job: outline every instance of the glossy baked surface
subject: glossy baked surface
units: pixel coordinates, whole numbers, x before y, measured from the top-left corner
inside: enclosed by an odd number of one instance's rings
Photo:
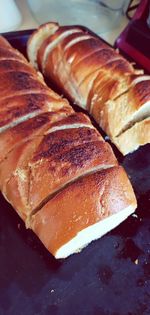
[[[116,149],[116,154],[120,162],[125,168],[131,179],[139,205],[136,214],[128,219],[117,228],[99,240],[94,242],[85,249],[79,254],[74,255],[65,260],[57,261],[52,257],[33,233],[29,230],[25,229],[24,224],[15,212],[2,196],[0,198],[0,271],[0,315],[96,315],[150,315],[150,279],[150,145],[146,145],[134,153],[123,158]],[[11,35],[12,40],[11,43],[22,50],[27,37],[26,31],[25,34]]]

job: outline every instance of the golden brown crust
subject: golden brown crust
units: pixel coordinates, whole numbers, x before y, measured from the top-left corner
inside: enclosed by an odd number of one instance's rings
[[[39,26],[39,28],[32,33],[28,41],[27,48],[27,53],[29,58],[36,69],[38,69],[37,58],[37,54],[40,47],[45,39],[51,34],[55,33],[55,32],[59,27],[58,23],[54,22],[50,22]]]
[[[70,32],[70,26],[62,26],[57,29],[55,33],[46,38],[41,45],[41,46],[38,51],[37,55],[37,59],[38,63],[40,69],[43,70],[42,68],[43,60],[43,56],[48,45],[52,44],[57,38],[64,33],[69,30]],[[76,28],[72,28],[72,29],[76,29],[76,30],[80,31],[80,30],[77,26]]]
[[[81,62],[74,66],[74,69],[72,69],[72,76],[73,74],[77,81],[78,86],[82,80],[92,72],[93,72],[107,63],[113,59],[118,59],[118,55],[113,50],[108,47],[109,48],[105,48],[99,51],[94,53],[91,57],[92,58],[86,58],[81,61]]]
[[[150,80],[144,80],[134,85],[134,83],[128,91],[120,96],[115,100],[106,102],[106,103],[103,109],[103,115],[100,119],[100,123],[103,129],[113,138],[117,136],[127,129],[135,123],[145,118],[149,117],[150,113]]]
[[[64,55],[66,59],[66,61],[69,57],[70,56],[74,56],[75,54],[76,58],[74,60],[73,64],[75,64],[75,62],[78,62],[78,58],[83,59],[81,58],[86,57],[92,53],[98,50],[105,48],[106,46],[107,45],[102,42],[100,44],[100,41],[96,38],[92,36],[89,35],[89,38],[85,39],[87,40],[82,40],[82,36],[85,36],[85,33],[82,34],[80,42],[75,43],[70,47],[67,50]],[[65,47],[69,42],[70,39],[69,36],[62,41],[61,46],[65,48]],[[74,34],[74,36],[79,36],[79,34]]]
[[[12,150],[8,156],[0,165],[0,180],[1,190],[5,197],[10,202],[21,217],[27,217],[31,212],[31,208],[28,202],[28,197],[30,181],[30,170],[28,166],[29,161],[32,157],[33,153],[40,142],[42,137],[36,137],[33,141],[29,140],[21,144],[13,150]]]
[[[48,53],[45,65],[44,72],[47,77],[51,77],[71,98],[75,103],[89,111],[104,130],[112,139],[120,134],[133,124],[149,116],[150,111],[146,102],[150,102],[150,78],[143,78],[138,71],[134,70],[133,66],[122,57],[119,53],[108,46],[95,36],[80,27],[80,32],[76,34],[69,34],[62,40],[57,43],[56,39],[60,37],[58,35],[61,27],[53,35],[55,39],[55,49]],[[73,26],[69,26],[70,32],[73,30]]]
[[[65,117],[70,114],[71,114],[72,110],[71,107],[65,107],[65,106],[62,108],[57,110],[57,108],[56,107],[55,111],[43,113],[26,121],[15,126],[10,129],[8,129],[4,132],[0,134],[0,145],[1,149],[0,154],[0,162],[3,162],[2,161],[14,147],[19,145],[22,142],[32,138],[38,135],[41,135],[52,126],[56,120],[57,122]],[[10,113],[13,113],[12,109]]]
[[[30,194],[30,199],[34,209],[36,207],[48,196],[51,195],[54,191],[59,190],[62,186],[80,176],[86,172],[90,172],[94,168],[102,168],[109,167],[117,163],[115,158],[113,155],[109,145],[104,142],[85,142],[83,140],[81,145],[69,146],[65,150],[63,144],[51,145],[47,151],[42,151],[42,155],[38,155],[38,162],[37,159],[37,155],[34,159],[35,163],[30,162],[31,171]],[[39,180],[41,177],[43,180],[43,184],[39,185]],[[37,193],[37,184],[39,187],[38,194]]]
[[[29,65],[23,61],[16,59],[17,60],[6,59],[4,60],[0,60],[0,74],[2,73],[14,71],[19,72],[25,72],[29,73],[34,74],[36,75],[36,71],[31,67],[29,67]]]
[[[80,112],[76,113],[77,112],[73,112],[71,113],[70,111],[70,115],[66,117],[62,120],[58,122],[54,122],[52,125],[52,127],[64,125],[67,129],[67,125],[69,125],[73,127],[79,125],[80,128],[80,124],[81,125],[89,126],[89,128],[94,128],[96,132],[96,129],[92,126],[90,118],[86,115]],[[99,132],[98,134],[100,135]],[[101,138],[103,139],[102,136]]]
[[[130,105],[136,109],[138,109],[142,105],[147,102],[150,101],[150,78],[149,76],[149,80],[140,81],[140,82],[132,86],[132,87],[129,92],[129,101],[133,103],[134,104]]]
[[[31,227],[50,252],[55,255],[58,249],[76,236],[81,231],[87,227],[98,222],[103,219],[120,211],[131,205],[136,206],[136,200],[135,200],[132,188],[124,170],[120,167],[116,167],[98,172],[80,179],[64,189],[45,205],[38,213],[33,216]],[[90,197],[88,193],[90,190]]]
[[[33,116],[31,115],[38,115],[43,112],[46,112],[57,111],[62,108],[66,108],[66,113],[68,108],[68,114],[72,112],[71,108],[65,100],[55,99],[50,94],[44,94],[42,90],[41,93],[36,93],[30,94],[30,93],[23,95],[19,95],[7,98],[2,101],[0,101],[1,112],[0,113],[0,128],[4,128],[5,126],[9,128],[10,124],[15,123],[16,120],[20,118],[23,120],[26,115],[29,115],[28,119],[29,118]]]
[[[22,174],[28,171],[30,176],[26,180],[24,185],[29,185],[28,191],[29,196],[25,198],[29,201],[28,207],[30,212],[35,208],[48,196],[56,190],[60,189],[65,184],[77,177],[90,170],[97,166],[102,168],[111,166],[116,164],[117,161],[109,145],[103,141],[101,141],[101,137],[97,131],[91,127],[89,120],[82,114],[78,113],[63,119],[59,122],[49,125],[48,132],[44,137],[37,137],[32,140],[25,142],[14,149],[8,156],[8,158],[1,163],[0,176],[2,188],[8,200],[10,200],[18,210],[22,201],[22,196],[20,193],[20,201],[19,196],[18,187],[22,187]],[[16,185],[18,199],[13,200],[12,194],[10,195],[12,188],[12,182],[18,183]],[[27,206],[22,204],[21,210],[24,214]],[[26,190],[21,188],[21,192]],[[58,128],[61,130],[54,130]],[[38,188],[38,195],[37,192],[37,186]]]
[[[12,72],[1,74],[0,96],[0,99],[10,96],[12,95],[10,94],[16,95],[14,94],[21,91],[23,95],[23,92],[35,89],[39,90],[44,91],[47,89],[45,85],[36,78],[38,77],[33,77],[30,73],[18,72],[14,72],[16,71]]]
[[[22,60],[23,62],[27,62],[25,58],[19,51],[15,49],[10,46],[11,47],[6,47],[0,46],[0,60],[6,60],[8,59],[12,60],[10,59],[15,60]]]
[[[0,47],[1,47],[8,49],[13,47],[9,44],[9,43],[4,37],[0,35]]]
[[[105,142],[86,116],[80,113],[74,113],[68,103],[52,91],[47,88],[41,76],[32,71],[30,67],[20,59],[19,55],[10,48],[7,50],[17,55],[14,61],[4,62],[1,71],[0,96],[1,117],[1,128],[0,143],[1,149],[0,160],[0,188],[6,198],[25,222],[32,227],[52,253],[55,254],[57,248],[85,227],[121,210],[130,205],[133,211],[136,204],[134,193],[122,168],[117,167],[118,163],[109,144]],[[48,30],[54,32],[57,28],[57,24],[51,22],[43,35],[46,39]],[[43,213],[49,214],[49,205],[52,205],[48,225],[44,226],[45,232],[43,228],[44,220]],[[38,49],[38,40],[33,34],[34,41],[33,46],[35,54]],[[59,219],[59,226],[52,221],[55,217],[55,210]],[[2,129],[7,122],[7,129]],[[112,167],[109,171],[101,170]],[[33,218],[31,226],[31,221],[33,214],[37,213]],[[39,115],[31,119],[33,114]],[[71,221],[65,223],[65,218]],[[36,62],[36,56],[32,60]],[[64,26],[64,30],[69,29]],[[53,243],[51,248],[51,239]],[[44,29],[43,25],[40,30]]]

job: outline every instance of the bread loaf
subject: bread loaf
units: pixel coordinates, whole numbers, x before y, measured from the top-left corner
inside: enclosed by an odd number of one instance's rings
[[[0,68],[2,81],[0,81],[0,179],[0,188],[2,193],[18,214],[24,221],[27,227],[33,230],[52,254],[57,258],[64,258],[78,251],[87,244],[103,235],[123,221],[128,216],[136,210],[136,199],[131,185],[124,170],[119,166],[115,156],[109,144],[105,142],[101,135],[91,123],[90,119],[84,113],[76,113],[65,99],[59,96],[46,86],[41,75],[31,68],[30,64],[0,36],[0,50],[2,45],[8,57]],[[34,52],[38,50],[38,43],[34,40]],[[47,25],[44,37],[52,26]],[[53,31],[57,29],[57,24],[53,24]],[[68,34],[68,28],[64,28],[65,34]]]
[[[135,70],[131,64],[127,61],[116,51],[106,44],[99,38],[88,30],[78,26],[79,31],[74,34],[75,26],[67,27],[67,34],[64,26],[63,28],[57,24],[57,29],[51,35],[51,29],[42,40],[42,28],[44,30],[44,25],[33,33],[28,43],[28,56],[31,61],[34,57],[39,68],[45,76],[55,82],[66,95],[74,102],[81,107],[87,110],[95,119],[100,126],[117,146],[120,151],[124,154],[134,151],[140,146],[150,142],[149,132],[143,135],[142,141],[138,140],[139,131],[138,126],[145,125],[144,120],[150,117],[150,76],[143,75],[143,71]],[[33,47],[35,41],[39,44],[35,55]],[[131,127],[136,134],[131,141],[130,134]],[[124,139],[125,146],[120,140]],[[150,127],[146,123],[146,129]],[[137,140],[134,142],[135,136]],[[61,36],[58,35],[61,31]]]
[[[97,239],[106,233],[110,230],[110,226],[114,228],[117,225],[130,214],[135,206],[135,201],[131,187],[124,171],[121,167],[114,167],[102,171],[94,173],[77,180],[76,182],[69,186],[59,193],[37,212],[32,218],[31,223],[31,227],[39,237],[49,251],[57,258],[64,258],[73,253],[79,251],[94,239]],[[87,191],[91,192],[87,195]]]

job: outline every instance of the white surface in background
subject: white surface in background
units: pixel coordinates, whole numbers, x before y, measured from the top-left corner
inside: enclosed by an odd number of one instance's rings
[[[7,32],[17,28],[21,23],[21,15],[18,9],[14,0],[0,0],[0,32]]]
[[[27,1],[23,0],[16,0],[17,5],[21,13],[22,17],[22,24],[16,29],[20,30],[27,29],[36,28],[39,24],[35,19],[32,14],[28,6]],[[126,26],[128,23],[128,19],[124,16],[122,15],[118,26],[107,32],[104,32],[100,34],[100,36],[113,45],[115,40]]]
[[[83,25],[90,28],[93,31],[99,34],[99,35],[104,32],[109,31],[113,29],[119,25],[121,20],[123,11],[122,0],[120,4],[122,6],[117,9],[110,8],[102,4],[97,0],[55,0],[26,0],[35,18],[39,24],[50,21],[57,20],[60,25]]]

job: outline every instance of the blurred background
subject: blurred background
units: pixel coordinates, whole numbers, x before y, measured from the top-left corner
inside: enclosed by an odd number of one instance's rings
[[[128,23],[129,19],[126,13],[130,6],[137,8],[136,7],[140,1],[136,0],[132,1],[128,0],[65,0],[5,0],[0,0],[1,7],[0,14],[0,32],[4,32],[18,30],[29,29],[37,27],[38,25],[48,21],[57,21],[61,24],[80,24],[84,25],[88,27],[110,43],[113,44],[115,40]]]

